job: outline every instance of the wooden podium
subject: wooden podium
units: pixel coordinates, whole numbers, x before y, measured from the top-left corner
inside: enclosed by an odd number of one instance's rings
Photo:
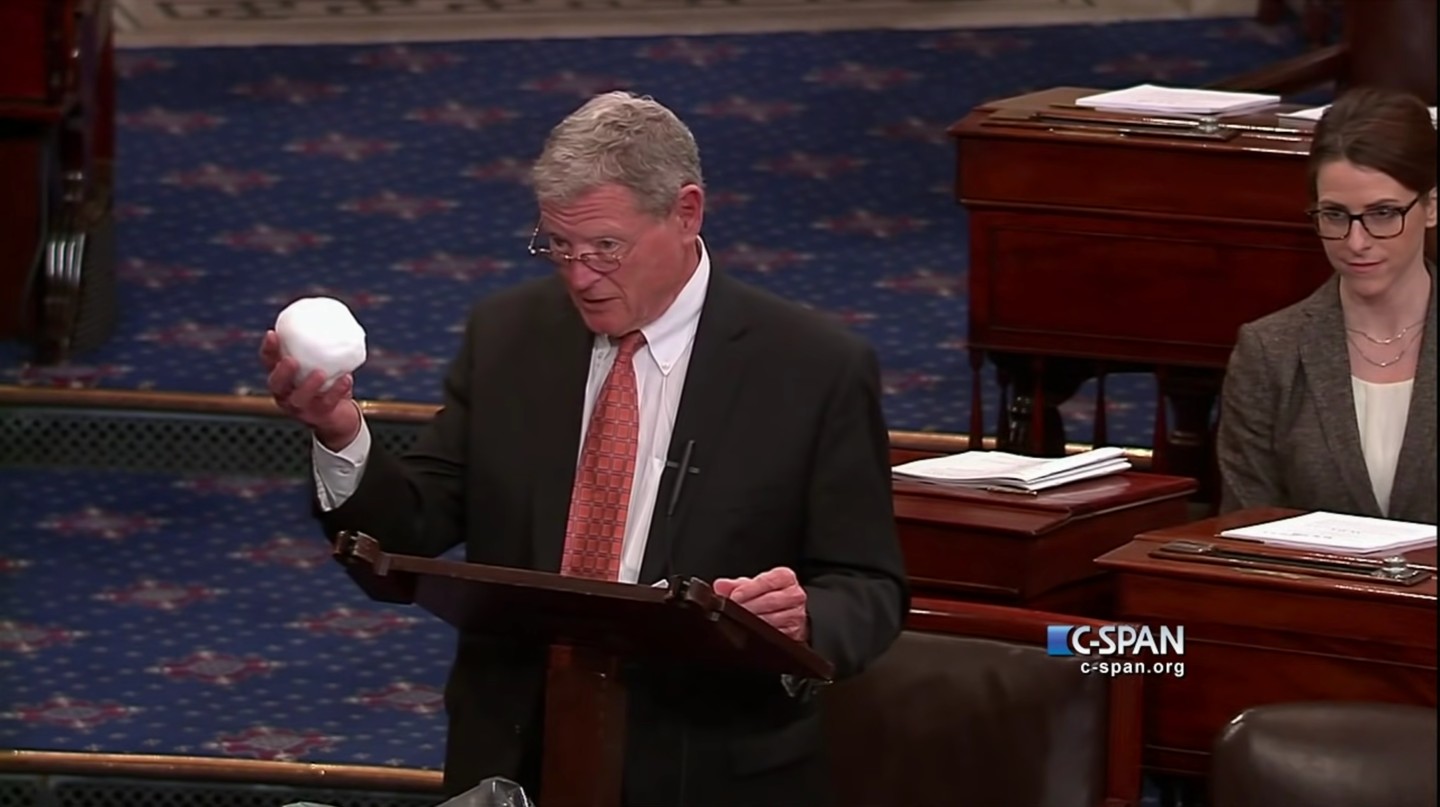
[[[1202,129],[1197,121],[1166,121],[1158,116],[1112,115],[1077,109],[1074,101],[1097,90],[1061,87],[980,105],[948,129],[957,146],[956,199],[967,209],[970,235],[968,343],[976,379],[987,357],[997,366],[1005,393],[996,427],[1003,448],[1019,453],[1060,455],[1067,439],[1057,408],[1089,378],[1120,372],[1156,373],[1157,380],[1154,471],[1211,480],[1210,413],[1239,326],[1306,297],[1332,272],[1306,216],[1309,130],[1285,124],[1272,109]],[[987,433],[978,382],[971,392],[971,445]],[[1107,445],[1103,382],[1098,391],[1094,445]]]
[[[1299,511],[1267,508],[1251,510],[1150,532],[1096,560],[1116,575],[1116,619],[1158,625],[1185,625],[1184,677],[1152,676],[1145,679],[1145,763],[1148,768],[1201,776],[1208,770],[1210,749],[1222,727],[1247,707],[1278,702],[1312,700],[1362,700],[1435,706],[1437,702],[1437,620],[1436,549],[1407,553],[1404,565],[1383,560],[1320,556],[1215,537],[1225,529],[1298,515]],[[1207,545],[1213,552],[1165,550],[1177,542],[1190,551]]]
[[[1188,499],[1197,488],[1193,479],[1130,471],[1101,479],[1083,481],[1030,495],[938,486],[898,480],[893,483],[896,522],[911,587],[918,595],[1103,618],[1111,613],[1111,578],[1093,559],[1147,531],[1182,524],[1188,519]]]
[[[416,604],[461,631],[522,638],[551,646],[545,698],[545,740],[541,774],[543,803],[576,807],[617,807],[621,801],[626,719],[626,685],[620,670],[625,659],[645,659],[694,663],[764,673],[797,678],[828,681],[834,673],[832,665],[804,644],[793,641],[744,608],[716,594],[703,580],[675,576],[663,588],[588,580],[541,572],[385,553],[371,536],[345,531],[335,538],[335,555],[368,596],[379,601]]]

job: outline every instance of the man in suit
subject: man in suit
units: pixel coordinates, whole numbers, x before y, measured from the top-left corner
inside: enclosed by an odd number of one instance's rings
[[[555,275],[509,288],[472,308],[461,349],[444,382],[444,406],[406,457],[394,458],[372,443],[346,377],[323,392],[320,374],[301,379],[270,333],[261,349],[277,404],[313,430],[318,509],[326,530],[363,529],[391,552],[435,555],[463,542],[468,561],[648,585],[672,574],[695,576],[835,664],[836,678],[855,675],[887,648],[899,631],[909,603],[894,524],[878,366],[870,346],[823,316],[737,282],[718,270],[701,237],[705,195],[697,146],[686,125],[650,98],[612,92],[592,99],[553,129],[532,174],[541,215],[529,251],[554,263]],[[772,677],[651,665],[630,668],[624,798],[631,805],[815,805],[827,802],[826,772],[815,699]],[[508,776],[537,794],[546,649],[462,634],[446,691],[449,731],[445,776],[447,791],[460,792],[488,775]]]

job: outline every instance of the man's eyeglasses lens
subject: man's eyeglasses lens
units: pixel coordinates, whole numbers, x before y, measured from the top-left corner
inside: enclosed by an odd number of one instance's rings
[[[573,256],[563,252],[546,247],[536,248],[534,254],[549,261],[556,266],[562,268],[572,262],[582,263],[594,271],[604,273],[613,271],[619,267],[620,261],[616,257],[599,253],[586,253]]]
[[[537,232],[532,238],[529,250],[532,255],[546,260],[558,267],[562,268],[572,262],[582,263],[592,270],[601,273],[607,273],[616,270],[621,262],[619,257],[612,254],[593,252],[572,255],[549,244],[547,239]]]

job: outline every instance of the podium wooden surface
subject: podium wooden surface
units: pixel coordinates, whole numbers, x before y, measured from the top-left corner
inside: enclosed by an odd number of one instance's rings
[[[1056,408],[1090,377],[1112,372],[1154,372],[1174,414],[1157,406],[1154,471],[1210,480],[1209,414],[1238,326],[1304,298],[1322,283],[1331,271],[1306,216],[1309,131],[1282,124],[1273,110],[1229,121],[1245,129],[1223,129],[1213,136],[1169,127],[1146,128],[1137,115],[1106,116],[1099,124],[1044,120],[1036,116],[1080,113],[1072,103],[1094,89],[1062,87],[981,105],[948,129],[957,144],[956,197],[969,214],[969,339],[972,366],[978,370],[986,357],[993,360],[1010,395],[996,415],[1002,441],[1019,452],[1058,454],[1067,439]],[[978,440],[986,431],[978,384],[972,391],[971,439]],[[1097,400],[1095,445],[1107,444],[1102,388]]]
[[[704,581],[676,576],[663,588],[575,578],[549,573],[387,553],[368,535],[346,532],[335,537],[335,554],[350,576],[373,600],[418,605],[459,630],[473,633],[517,637],[551,647],[546,678],[541,803],[579,807],[617,807],[622,793],[627,704],[623,665],[631,659],[700,664],[775,675],[778,688],[784,675],[827,682],[833,674],[832,665],[804,644],[793,641],[744,608],[716,594]]]
[[[1132,471],[1029,495],[941,487],[900,480],[893,483],[897,526],[911,586],[920,595],[1098,617],[1110,612],[1111,585],[1106,574],[1093,560],[1145,531],[1186,522],[1187,500],[1197,487],[1193,479]]]
[[[1116,619],[1159,625],[1184,625],[1186,633],[1184,677],[1153,676],[1145,678],[1145,762],[1152,769],[1199,775],[1207,770],[1210,748],[1222,727],[1245,708],[1269,703],[1310,700],[1363,700],[1436,706],[1437,700],[1436,550],[1432,548],[1405,554],[1406,559],[1433,572],[1425,581],[1411,586],[1328,577],[1302,571],[1256,570],[1151,557],[1156,548],[1178,539],[1201,541],[1224,548],[1289,557],[1303,555],[1215,537],[1225,529],[1300,514],[1292,509],[1255,509],[1147,533],[1097,559],[1116,576]]]

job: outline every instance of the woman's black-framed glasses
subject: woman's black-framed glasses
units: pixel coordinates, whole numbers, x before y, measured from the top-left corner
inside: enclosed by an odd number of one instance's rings
[[[559,267],[564,267],[574,262],[580,262],[590,269],[600,274],[611,274],[621,266],[622,252],[590,252],[578,254],[572,254],[558,251],[551,247],[540,243],[541,229],[537,223],[530,239],[528,250],[530,255],[542,258]]]
[[[1404,207],[1385,206],[1375,207],[1358,214],[1353,214],[1346,210],[1338,208],[1315,208],[1307,211],[1320,238],[1328,240],[1342,240],[1348,237],[1354,222],[1359,221],[1366,232],[1372,237],[1378,239],[1387,239],[1396,237],[1403,233],[1407,215],[1425,194],[1421,194]]]

